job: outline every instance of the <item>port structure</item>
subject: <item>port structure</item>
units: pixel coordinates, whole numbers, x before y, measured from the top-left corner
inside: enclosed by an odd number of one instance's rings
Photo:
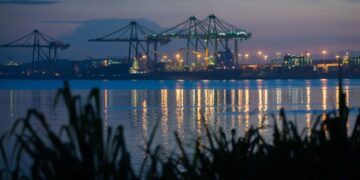
[[[204,51],[204,53],[200,53],[205,55],[205,66],[208,67],[209,52],[209,48],[212,47],[214,51],[213,54],[217,55],[219,51],[219,43],[224,50],[229,49],[229,41],[234,40],[234,53],[235,61],[238,61],[239,41],[241,42],[248,39],[252,37],[252,33],[237,27],[218,17],[212,14],[204,19],[199,21],[195,16],[191,16],[186,20],[158,34],[158,37],[169,39],[169,38],[176,39],[187,39],[186,50],[186,58],[185,60],[187,64],[189,61],[190,52],[195,52],[199,52],[199,44]],[[198,55],[199,53],[193,53]]]
[[[20,38],[6,44],[0,45],[0,48],[32,48],[31,74],[32,74],[38,69],[34,66],[36,61],[38,62],[42,60],[48,60],[49,62],[48,71],[53,73],[55,70],[55,65],[57,58],[59,49],[62,50],[69,48],[70,45],[56,39],[36,29],[30,33]]]
[[[204,50],[205,48],[205,44],[202,40],[205,38],[207,30],[195,16],[192,16],[187,19],[172,27],[164,31],[159,33],[158,36],[161,37],[166,38],[185,39],[187,40],[186,45],[186,49],[184,49],[186,53],[185,64],[189,63],[189,60],[190,52],[194,51],[197,52],[199,51],[199,46],[201,46]],[[192,49],[189,48],[191,47]]]
[[[89,39],[90,42],[119,42],[128,43],[128,62],[132,62],[132,61],[137,59],[139,54],[139,50],[145,53],[146,57],[149,59],[148,63],[150,63],[150,45],[153,45],[153,62],[155,63],[157,62],[158,44],[162,45],[170,43],[170,39],[165,37],[159,37],[155,32],[148,28],[140,24],[135,21],[131,21],[129,24],[113,32],[101,37],[93,39]]]

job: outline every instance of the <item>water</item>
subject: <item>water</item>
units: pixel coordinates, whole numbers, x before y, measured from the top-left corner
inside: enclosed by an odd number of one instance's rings
[[[262,125],[271,126],[273,121],[272,114],[277,115],[280,108],[285,107],[288,117],[296,122],[300,129],[309,128],[316,117],[324,111],[333,111],[338,107],[337,88],[337,80],[319,79],[321,80],[250,80],[210,81],[206,80],[200,81],[151,81],[147,80],[125,81],[69,81],[74,93],[79,94],[85,98],[91,87],[99,87],[101,94],[102,110],[105,127],[123,125],[125,129],[125,137],[128,147],[133,155],[133,161],[140,162],[144,154],[140,147],[145,147],[145,140],[149,138],[155,122],[159,120],[159,125],[154,144],[162,144],[165,149],[172,152],[175,144],[173,132],[177,131],[181,139],[190,142],[198,136],[204,136],[204,124],[214,128],[221,126],[226,130],[235,129],[242,134],[252,126],[256,127]],[[41,110],[48,118],[52,127],[57,129],[66,122],[67,114],[65,107],[61,103],[54,109],[53,103],[57,89],[63,86],[63,81],[27,80],[0,80],[0,110],[1,118],[0,134],[8,130],[16,118],[25,116],[27,109],[32,108]],[[344,80],[344,90],[347,95],[348,107],[360,107],[360,80]],[[260,132],[267,138],[271,138],[271,129],[264,129]],[[352,110],[349,126],[351,126],[357,111]]]

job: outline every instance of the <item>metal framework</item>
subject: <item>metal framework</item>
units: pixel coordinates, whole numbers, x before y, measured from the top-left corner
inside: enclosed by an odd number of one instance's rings
[[[131,21],[129,24],[113,32],[101,37],[93,39],[89,39],[90,42],[125,42],[129,43],[128,46],[128,62],[131,62],[134,53],[134,57],[137,57],[139,54],[139,50],[143,51],[150,60],[150,44],[153,44],[154,62],[157,62],[157,53],[158,43],[162,44],[166,44],[170,42],[170,39],[165,37],[158,37],[155,32],[139,24],[135,21]]]
[[[218,17],[217,17],[213,14],[212,14],[200,22],[205,27],[207,27],[207,39],[206,48],[210,47],[208,46],[209,42],[214,44],[215,53],[219,52],[218,51],[218,42],[221,42],[220,43],[224,49],[228,49],[229,47],[229,42],[230,40],[234,40],[234,45],[235,53],[234,51],[235,57],[234,55],[236,62],[238,59],[238,41],[243,41],[248,39],[252,37],[252,33],[246,31],[237,27]]]
[[[49,72],[53,72],[54,70],[54,66],[53,62],[57,60],[58,49],[63,50],[69,48],[69,44],[67,44],[39,31],[39,30],[35,29],[30,33],[18,39],[6,44],[0,45],[0,47],[5,48],[32,48],[32,56],[31,73],[33,73],[35,69],[34,65],[36,60],[37,61],[44,60],[48,60],[50,64],[49,68]]]
[[[189,63],[190,46],[196,52],[198,52],[199,46],[199,45],[203,48],[205,48],[205,44],[200,40],[205,39],[206,39],[207,30],[195,16],[191,16],[186,20],[160,33],[159,34],[160,37],[169,38],[174,38],[187,39],[186,49],[186,56],[185,63]]]
[[[186,63],[189,59],[190,45],[197,53],[199,44],[204,48],[205,52],[205,63],[207,67],[207,63],[208,65],[207,59],[208,61],[209,48],[210,46],[214,48],[214,54],[218,53],[219,49],[219,42],[223,49],[229,49],[229,40],[234,40],[235,60],[238,60],[238,46],[239,42],[246,40],[252,37],[252,33],[248,32],[233,25],[219,18],[212,14],[206,18],[200,21],[194,16],[189,17],[188,19],[160,33],[159,33],[158,37],[167,38],[174,38],[187,39],[186,53]],[[200,40],[205,40],[205,44],[204,42]]]

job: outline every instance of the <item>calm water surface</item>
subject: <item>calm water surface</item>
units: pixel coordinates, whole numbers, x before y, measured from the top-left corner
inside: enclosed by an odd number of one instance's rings
[[[162,144],[166,149],[171,150],[175,147],[173,131],[178,131],[181,139],[185,140],[191,140],[204,135],[204,124],[214,128],[221,126],[225,129],[235,129],[242,134],[252,126],[266,125],[271,126],[273,122],[272,114],[277,115],[280,108],[285,107],[288,117],[296,122],[299,128],[305,128],[310,127],[316,116],[325,111],[331,111],[338,107],[337,92],[337,80],[320,79],[322,80],[272,80],[206,81],[148,81],[144,80],[130,81],[69,81],[74,93],[79,94],[85,98],[90,88],[99,87],[101,94],[102,110],[105,127],[114,126],[121,124],[125,127],[125,135],[129,148],[134,155],[134,161],[140,160],[143,156],[141,148],[151,132],[156,121],[160,121],[155,138],[156,144]],[[62,87],[63,81],[27,80],[0,80],[0,108],[1,120],[0,133],[8,131],[15,119],[25,116],[27,109],[35,108],[45,113],[53,127],[57,129],[66,122],[67,113],[65,107],[61,103],[54,110],[53,106],[54,98],[58,88]],[[360,80],[344,80],[344,88],[347,95],[347,102],[350,107],[360,107]],[[265,128],[260,131],[267,137],[271,137],[271,130]],[[353,110],[351,116],[355,117],[357,111]],[[354,118],[348,123],[351,127]]]

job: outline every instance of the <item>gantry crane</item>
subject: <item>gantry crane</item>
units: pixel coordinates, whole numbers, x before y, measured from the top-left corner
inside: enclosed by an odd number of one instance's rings
[[[18,39],[6,44],[0,45],[0,47],[5,48],[32,48],[31,74],[32,73],[33,74],[36,69],[35,66],[35,61],[39,62],[41,60],[48,60],[50,64],[49,63],[48,69],[49,67],[49,72],[54,72],[54,63],[57,59],[58,51],[59,49],[62,50],[69,48],[69,44],[67,44],[52,37],[36,29],[30,33]]]
[[[185,39],[187,40],[186,51],[186,64],[189,60],[189,56],[190,48],[191,46],[195,52],[198,52],[199,43],[204,50],[205,60],[206,67],[208,64],[207,60],[209,59],[209,48],[211,45],[214,49],[214,54],[218,53],[219,50],[218,43],[220,43],[224,49],[229,49],[229,40],[234,40],[235,56],[234,56],[237,61],[238,47],[238,41],[246,40],[252,37],[252,33],[248,32],[233,25],[219,18],[212,14],[206,18],[200,21],[194,16],[189,17],[188,19],[158,34],[158,37],[166,38]]]
[[[158,43],[162,44],[166,44],[170,42],[170,39],[163,37],[158,37],[155,32],[141,25],[135,21],[131,21],[129,24],[113,32],[101,37],[93,39],[89,39],[89,41],[94,42],[124,42],[128,43],[128,62],[132,62],[133,53],[135,58],[139,55],[139,50],[142,50],[150,60],[150,45],[153,44],[153,52],[157,52],[158,47]],[[154,62],[157,62],[157,53],[154,53]]]

